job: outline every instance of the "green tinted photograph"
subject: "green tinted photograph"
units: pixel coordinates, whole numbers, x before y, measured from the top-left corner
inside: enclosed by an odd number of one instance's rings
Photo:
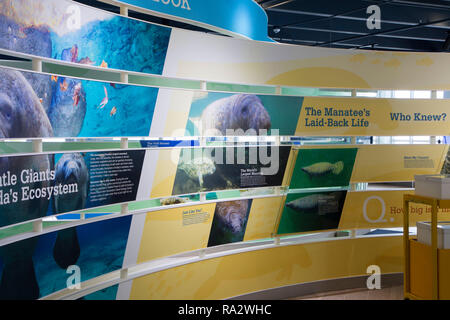
[[[286,199],[285,206],[283,211],[278,229],[278,234],[286,234],[333,229],[338,229],[340,219],[346,196],[347,191],[337,191],[337,192],[303,193],[289,194]]]
[[[299,149],[295,166],[290,185],[290,189],[296,189],[324,187],[349,186],[357,152],[357,148],[350,148],[328,149]]]

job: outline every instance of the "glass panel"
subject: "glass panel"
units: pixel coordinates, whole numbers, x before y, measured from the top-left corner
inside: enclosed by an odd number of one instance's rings
[[[282,95],[286,95],[303,96],[317,96],[320,94],[319,89],[313,88],[304,88],[286,87],[282,87],[281,90]]]
[[[42,71],[48,73],[58,74],[63,75],[70,77],[74,77],[92,79],[101,80],[109,82],[120,82],[120,74],[105,70],[98,70],[82,69],[78,67],[68,66],[56,64],[45,62],[43,62]]]
[[[357,91],[356,95],[357,97],[361,97],[376,98],[378,96],[378,92],[376,91]]]
[[[276,87],[272,86],[260,86],[244,85],[234,84],[214,83],[207,83],[207,90],[215,91],[238,92],[249,93],[272,94],[276,94]]]
[[[394,98],[403,99],[410,99],[411,97],[411,91],[407,90],[398,90],[394,91]]]
[[[413,98],[416,99],[430,99],[431,97],[431,91],[413,91]]]
[[[190,80],[176,79],[170,79],[157,77],[145,76],[135,75],[129,74],[129,84],[138,84],[150,86],[161,87],[183,88],[186,89],[201,89],[201,81]]]

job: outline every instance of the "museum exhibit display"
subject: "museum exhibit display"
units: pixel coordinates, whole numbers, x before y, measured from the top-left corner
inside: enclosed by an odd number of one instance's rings
[[[195,0],[165,1],[102,1],[120,8],[120,14],[68,0],[0,0],[0,236],[0,300],[140,300],[144,299],[208,300],[258,296],[262,292],[309,283],[367,276],[367,267],[376,263],[387,277],[401,277],[404,270],[404,199],[414,194],[415,176],[450,174],[450,145],[441,142],[449,133],[450,58],[447,53],[406,52],[281,45],[267,35],[267,15],[255,1],[221,3],[224,14],[213,20]],[[129,16],[128,10],[191,22],[220,34],[213,34],[160,25]],[[407,211],[409,225],[431,221],[435,214],[426,204],[412,201]],[[439,219],[450,219],[450,210],[439,210]],[[242,18],[231,9],[242,3]],[[232,22],[252,21],[254,29]],[[399,98],[393,93],[406,90],[410,96]],[[414,97],[414,92],[429,92],[429,96]],[[425,137],[419,144],[412,143],[414,137]],[[387,229],[401,229],[394,232],[375,233]],[[332,261],[334,268],[329,268],[324,261]],[[414,239],[410,246],[421,246]],[[393,143],[397,138],[408,143]]]

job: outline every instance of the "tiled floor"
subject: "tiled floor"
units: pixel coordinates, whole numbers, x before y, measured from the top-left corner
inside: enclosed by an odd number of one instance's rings
[[[318,294],[308,296],[304,296],[291,299],[292,300],[403,300],[403,285],[399,286],[394,286],[380,289],[380,290],[355,289],[339,291],[336,291]]]

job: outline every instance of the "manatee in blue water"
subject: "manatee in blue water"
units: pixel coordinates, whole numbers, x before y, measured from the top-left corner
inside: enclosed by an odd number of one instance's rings
[[[226,130],[230,129],[234,130],[241,129],[245,132],[250,129],[256,130],[255,134],[259,134],[259,131],[264,129],[269,130],[271,127],[271,120],[270,116],[259,97],[249,94],[238,94],[218,100],[210,104],[203,112],[201,116],[201,122],[203,134],[212,135],[226,135]]]
[[[42,74],[29,72],[24,72],[22,73],[29,83],[33,89],[47,114],[49,110],[51,105],[52,97],[52,87],[51,80],[50,76]]]
[[[59,195],[54,198],[54,210],[55,214],[80,210],[85,208],[89,190],[89,175],[87,167],[83,157],[80,153],[72,153],[68,154],[64,154],[57,163],[55,167],[55,185],[68,185],[77,184],[78,194]],[[80,256],[80,248],[78,240],[76,228],[64,229],[58,233],[53,251],[53,255],[56,263],[63,269],[67,269],[70,265],[74,265]]]
[[[44,57],[52,57],[52,44],[50,32],[46,26],[28,26],[18,23],[3,15],[0,15],[0,34],[2,35],[0,38],[0,48],[21,52]],[[26,72],[24,75],[34,90],[39,99],[41,99],[43,107],[46,111],[49,109],[51,101],[51,84],[49,76]]]
[[[43,107],[29,83],[21,73],[17,71],[9,69],[0,69],[0,138],[22,138],[45,137],[49,137],[53,136],[53,131],[51,125]]]
[[[52,102],[48,114],[50,120],[56,137],[77,137],[81,131],[86,112],[86,103],[85,92],[82,86],[81,80],[60,77],[53,83],[52,98]]]
[[[77,137],[81,131],[87,109],[86,96],[81,80],[64,77],[61,77],[52,79],[57,80],[52,82],[52,101],[48,113],[49,118],[53,128],[54,134],[57,137]],[[78,50],[75,46],[72,48],[63,50],[62,56],[64,60],[69,62],[78,61]]]
[[[32,88],[20,72],[7,69],[0,69],[0,138],[22,138],[51,137],[53,133],[50,123],[44,110]],[[0,299],[36,299],[39,295],[39,290],[34,271],[32,256],[39,238],[32,238],[6,246],[0,247],[0,252],[4,265],[0,286]],[[12,202],[1,207],[0,226],[5,226],[28,220],[37,219],[46,215],[49,203],[46,197],[32,200]],[[44,173],[47,176],[53,168],[53,156],[47,155],[38,155],[34,156],[19,156],[0,159],[0,175],[9,172],[19,177],[24,170]],[[47,187],[51,186],[52,180],[48,180],[22,185],[20,177],[18,182],[11,190],[21,195],[24,194],[22,187],[29,187],[29,190]]]

